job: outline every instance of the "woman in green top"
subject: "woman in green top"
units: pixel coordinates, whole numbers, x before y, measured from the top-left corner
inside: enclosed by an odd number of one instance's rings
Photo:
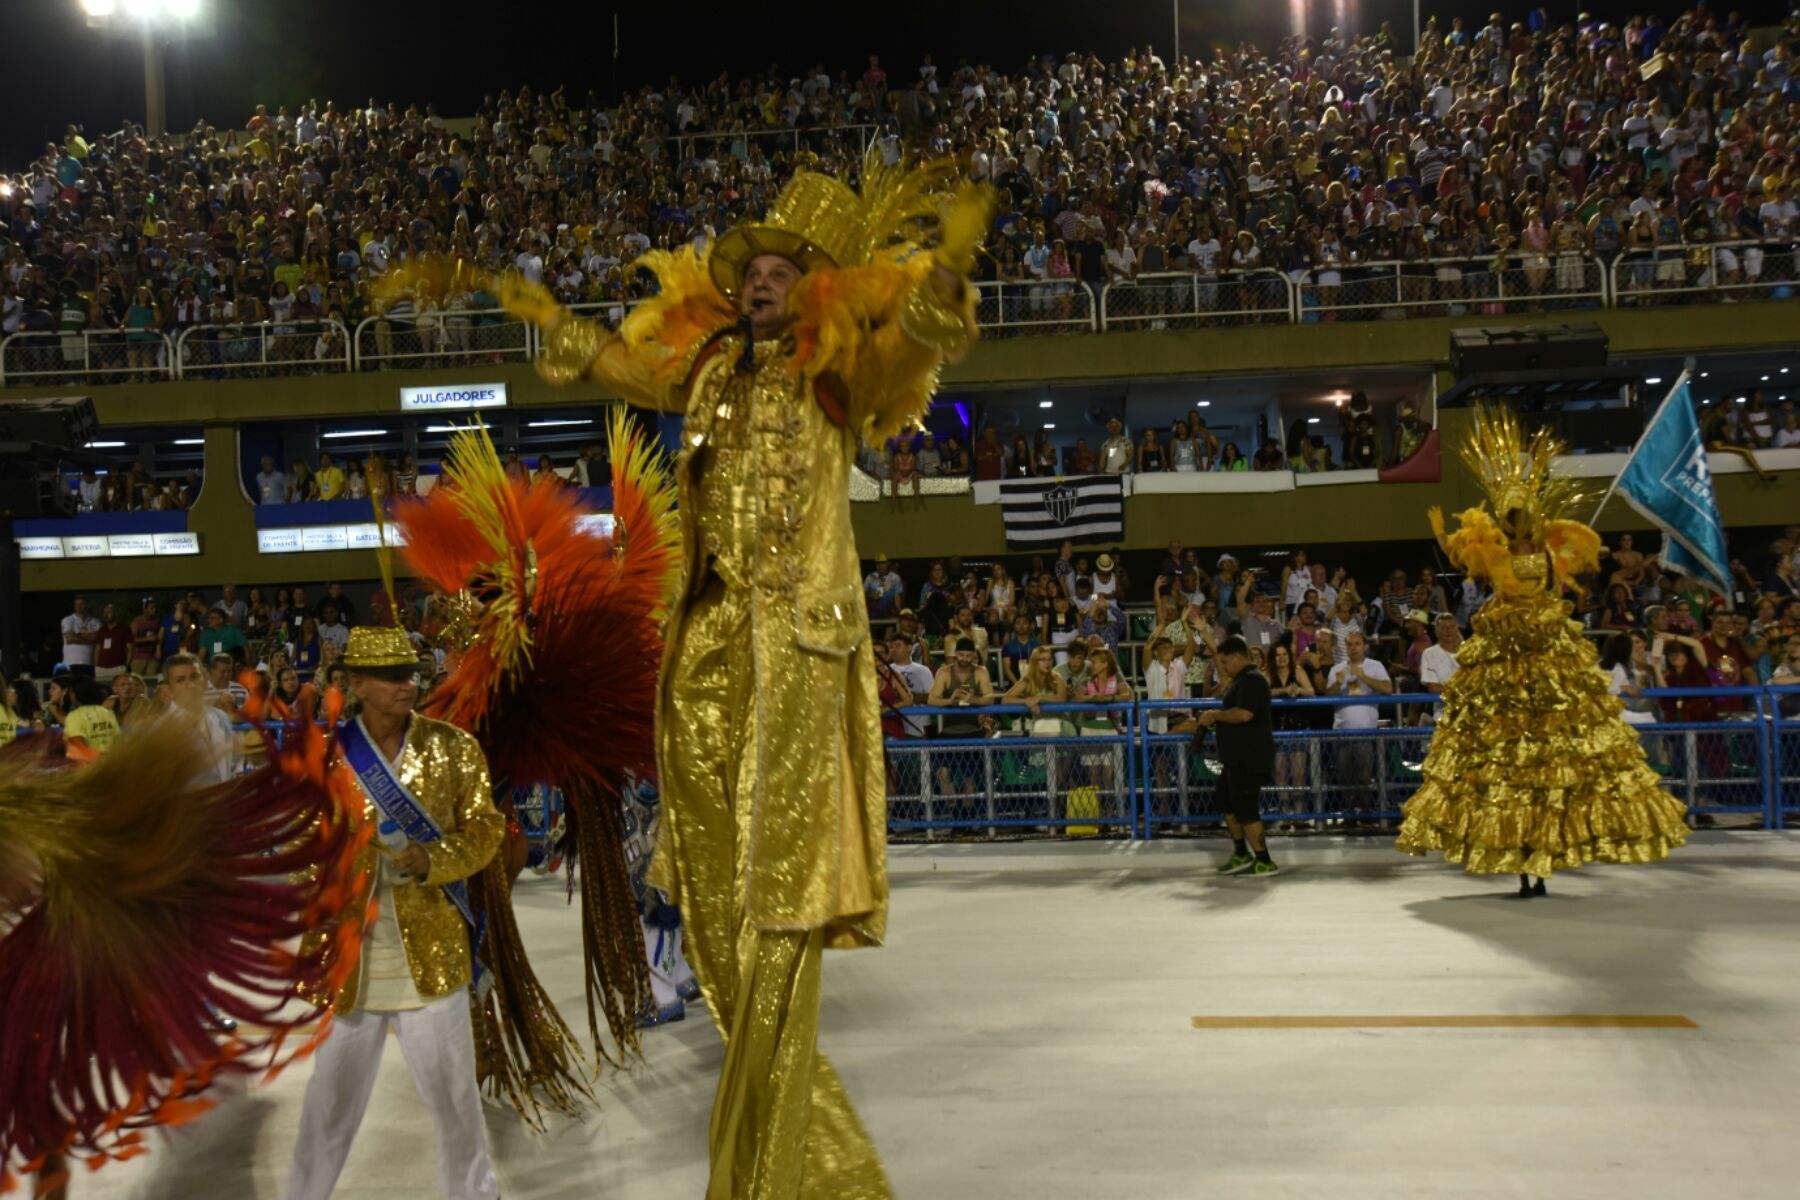
[[[156,366],[158,335],[157,330],[158,318],[153,291],[147,286],[140,286],[135,292],[132,304],[126,311],[123,324],[127,331],[126,338],[130,366],[134,371],[150,369]]]
[[[1248,460],[1244,458],[1241,452],[1234,442],[1226,442],[1223,447],[1219,461],[1215,469],[1222,471],[1248,471],[1250,467]]]

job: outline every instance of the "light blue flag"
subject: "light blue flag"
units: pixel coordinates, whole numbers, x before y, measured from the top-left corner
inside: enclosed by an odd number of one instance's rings
[[[1684,373],[1650,421],[1613,486],[1637,512],[1658,527],[1665,536],[1664,562],[1672,569],[1687,574],[1728,597],[1732,590],[1727,545],[1688,381]]]

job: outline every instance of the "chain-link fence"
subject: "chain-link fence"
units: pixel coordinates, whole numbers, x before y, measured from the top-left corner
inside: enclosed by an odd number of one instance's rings
[[[199,325],[184,329],[176,340],[176,373],[183,378],[269,377],[351,371],[352,367],[350,337],[345,325],[334,319],[251,324]]]
[[[1138,822],[1132,704],[1114,705],[1043,705],[1035,712],[1021,706],[907,709],[908,714],[944,724],[945,736],[887,740],[888,829],[896,839],[983,838],[1056,835],[1072,837],[1134,834]]]
[[[23,332],[10,335],[0,342],[0,386],[47,384],[109,384],[173,377],[173,358],[170,338],[153,330],[102,330],[77,332]]]
[[[1626,250],[1610,263],[1612,303],[1621,307],[1744,301],[1794,298],[1800,285],[1800,255],[1793,244],[1750,241],[1719,242],[1669,245],[1653,248]]]
[[[1215,740],[1173,730],[1198,709],[1218,706],[1218,701],[1194,699],[1107,706],[1046,705],[1034,713],[1020,707],[908,709],[926,735],[887,740],[890,829],[897,838],[1000,837],[1100,834],[1143,837],[1196,831],[1222,824],[1225,807],[1217,791],[1221,766]],[[1391,830],[1420,782],[1433,728],[1428,719],[1439,698],[1424,693],[1368,698],[1327,697],[1275,701],[1275,768],[1261,801],[1265,821],[1282,832]],[[1783,688],[1651,689],[1644,694],[1656,701],[1708,696],[1723,710],[1716,721],[1639,725],[1648,763],[1701,827],[1725,815],[1775,828],[1787,817],[1800,818],[1800,687]]]
[[[1292,322],[1293,314],[1293,285],[1284,274],[1268,270],[1210,275],[1182,273],[1151,273],[1107,284],[1101,294],[1101,326],[1108,330],[1136,328],[1165,329]]]
[[[1606,306],[1609,282],[1605,263],[1591,254],[1566,252],[1357,263],[1313,269],[1299,286],[1297,313],[1301,323],[1388,319],[1422,316],[1499,315]]]
[[[1768,730],[1766,789],[1769,794],[1770,825],[1774,827],[1800,825],[1800,685],[1764,688],[1760,715]]]
[[[391,314],[368,317],[358,324],[355,336],[356,363],[359,370],[410,369],[530,360],[533,353],[533,326],[499,309],[447,309],[410,314],[403,318]]]
[[[1085,283],[1070,278],[1023,281],[1000,280],[976,282],[976,319],[984,337],[990,338],[1038,334],[1092,332],[1096,327],[1096,297]]]

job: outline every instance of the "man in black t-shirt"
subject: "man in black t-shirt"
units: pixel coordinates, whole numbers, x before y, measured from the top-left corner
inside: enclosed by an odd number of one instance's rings
[[[1194,731],[1196,743],[1202,741],[1208,728],[1215,729],[1222,769],[1215,791],[1226,807],[1226,825],[1235,845],[1231,856],[1218,872],[1224,874],[1248,873],[1262,877],[1279,873],[1267,850],[1259,806],[1260,793],[1271,779],[1275,749],[1272,728],[1270,687],[1263,675],[1250,665],[1248,647],[1242,638],[1233,635],[1218,645],[1215,656],[1223,683],[1220,709],[1204,709],[1186,725]]]

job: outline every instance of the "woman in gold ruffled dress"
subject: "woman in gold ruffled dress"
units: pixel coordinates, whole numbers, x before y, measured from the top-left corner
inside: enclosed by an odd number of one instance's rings
[[[1551,462],[1563,448],[1544,430],[1526,441],[1510,411],[1484,410],[1463,453],[1489,503],[1458,514],[1460,529],[1447,535],[1440,510],[1430,512],[1435,534],[1450,559],[1477,579],[1491,582],[1495,595],[1473,618],[1473,634],[1456,653],[1458,668],[1446,685],[1420,788],[1407,802],[1396,848],[1415,855],[1438,851],[1473,874],[1519,873],[1521,896],[1545,895],[1544,876],[1591,862],[1645,863],[1663,858],[1687,837],[1683,805],[1663,789],[1597,664],[1595,648],[1581,633],[1560,593],[1597,568],[1599,537],[1589,526],[1562,517],[1584,498],[1574,481],[1551,474]]]

